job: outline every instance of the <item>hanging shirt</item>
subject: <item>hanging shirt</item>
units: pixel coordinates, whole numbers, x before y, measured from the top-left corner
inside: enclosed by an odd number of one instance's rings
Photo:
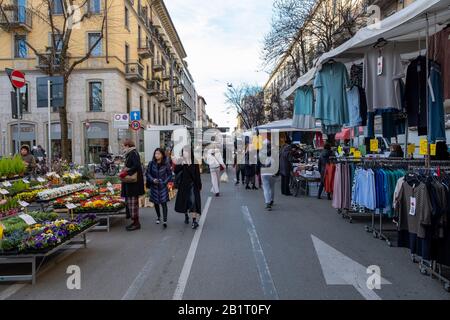
[[[315,128],[315,119],[313,115],[313,91],[312,87],[308,86],[304,86],[297,89],[296,94],[294,100],[294,109],[293,122],[292,127],[300,129],[311,129]]]
[[[347,97],[349,113],[349,123],[346,125],[349,127],[356,127],[362,125],[362,122],[360,108],[360,94],[359,90],[357,86],[353,86],[350,90],[347,91]]]
[[[389,109],[393,108],[401,110],[401,98],[400,85],[398,80],[403,77],[404,73],[399,50],[397,48],[395,43],[392,42],[379,49],[374,48],[366,52],[364,59],[364,87],[366,92],[368,112],[372,112],[376,110]],[[380,71],[378,67],[380,60],[382,67]]]
[[[450,77],[448,76],[450,73],[450,28],[448,27],[433,35],[430,39],[430,44],[429,48],[430,58],[434,60],[439,63],[442,69],[442,74],[447,76],[443,77],[443,99],[450,99]]]
[[[427,134],[427,122],[426,81],[426,59],[423,55],[411,61],[407,69],[405,89],[406,111],[408,115],[408,125],[411,127],[418,127],[418,134],[419,136]]]
[[[346,89],[349,85],[349,78],[347,70],[344,64],[337,62],[329,63],[323,65],[321,70],[316,75],[314,82],[314,87],[316,91],[315,118],[322,120],[322,124],[326,126],[341,126],[349,122],[349,116]]]

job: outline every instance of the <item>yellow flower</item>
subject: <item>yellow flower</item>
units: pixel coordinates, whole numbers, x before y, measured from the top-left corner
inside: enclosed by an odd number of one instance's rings
[[[52,234],[53,233],[52,230],[50,230],[50,229],[45,232],[48,234]]]

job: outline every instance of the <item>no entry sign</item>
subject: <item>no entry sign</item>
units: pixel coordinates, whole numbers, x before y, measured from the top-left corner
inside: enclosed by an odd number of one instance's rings
[[[16,88],[22,88],[25,84],[25,75],[21,72],[17,70],[13,70],[10,77],[12,85]]]

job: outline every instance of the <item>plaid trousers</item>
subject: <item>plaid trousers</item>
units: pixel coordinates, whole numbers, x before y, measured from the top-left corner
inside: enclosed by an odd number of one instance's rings
[[[129,212],[133,219],[139,219],[139,197],[126,197],[125,199],[126,205],[129,211]]]

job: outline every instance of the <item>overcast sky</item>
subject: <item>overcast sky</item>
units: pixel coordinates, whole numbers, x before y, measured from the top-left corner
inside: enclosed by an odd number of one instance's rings
[[[262,38],[269,28],[272,8],[272,0],[166,0],[165,2],[188,55],[187,61],[198,93],[204,97],[207,103],[207,112],[219,126],[235,127],[236,123],[236,113],[227,115],[224,94],[228,82],[237,85],[241,83],[258,84],[263,86],[268,77],[267,73],[261,71],[260,53]]]

